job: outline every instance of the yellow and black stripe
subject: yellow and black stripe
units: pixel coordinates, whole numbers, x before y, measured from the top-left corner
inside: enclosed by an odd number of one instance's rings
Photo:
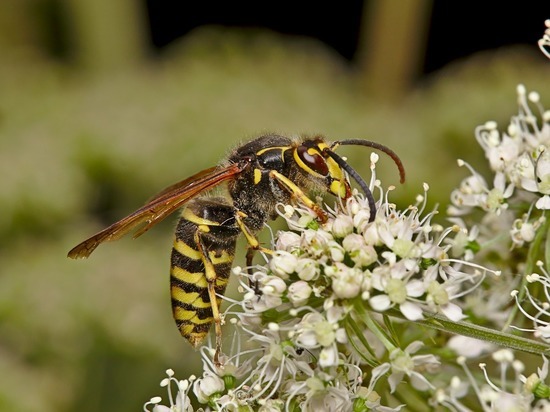
[[[199,198],[190,202],[183,211],[176,230],[171,259],[171,293],[174,318],[181,334],[195,347],[203,341],[215,319],[211,301],[208,289],[210,279],[217,295],[224,295],[234,257],[236,240],[240,232],[235,219],[235,208],[223,198]],[[221,299],[217,298],[215,303],[219,309]]]

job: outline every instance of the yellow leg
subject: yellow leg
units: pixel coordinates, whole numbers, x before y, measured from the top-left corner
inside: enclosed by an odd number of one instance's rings
[[[246,259],[247,271],[249,275],[249,286],[253,287],[257,293],[258,291],[258,287],[252,280],[252,268],[251,268],[255,251],[259,250],[260,251],[269,254],[273,254],[273,250],[262,247],[259,242],[255,236],[245,224],[242,219],[247,216],[243,212],[239,211],[235,215],[237,224],[247,240],[249,246],[246,255]]]
[[[214,362],[217,366],[221,366],[221,363],[219,359],[222,349],[222,331],[221,327],[222,321],[218,305],[218,302],[215,290],[215,286],[217,277],[213,264],[209,257],[209,255],[200,237],[200,229],[195,234],[195,242],[201,254],[201,259],[205,269],[205,275],[208,286],[208,293],[212,309],[212,313],[214,321],[216,340],[216,348],[214,356]]]
[[[256,237],[245,224],[242,219],[247,215],[240,211],[238,211],[235,216],[237,225],[238,225],[241,231],[244,235],[249,245],[249,249],[257,250],[269,254],[273,254],[273,250],[262,247]]]
[[[285,176],[275,170],[271,170],[270,173],[271,177],[277,179],[278,182],[294,197],[316,213],[319,220],[323,223],[327,222],[328,217],[326,213],[314,202],[295,184],[289,179]]]

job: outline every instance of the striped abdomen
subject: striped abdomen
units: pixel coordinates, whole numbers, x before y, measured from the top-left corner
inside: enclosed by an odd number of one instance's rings
[[[208,290],[209,276],[217,294],[222,295],[225,291],[230,273],[235,251],[236,239],[240,232],[235,221],[235,209],[224,198],[199,198],[190,202],[183,211],[175,233],[175,239],[171,257],[171,291],[173,314],[180,333],[194,346],[198,346],[206,336],[214,320],[211,301]],[[217,308],[221,303],[221,299],[217,298]]]

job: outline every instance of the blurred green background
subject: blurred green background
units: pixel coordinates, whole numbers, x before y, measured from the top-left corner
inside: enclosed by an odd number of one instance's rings
[[[324,44],[306,36],[283,35],[263,28],[201,26],[154,54],[151,50],[145,5],[133,0],[3,0],[0,6],[0,372],[0,411],[141,411],[141,405],[152,396],[166,394],[158,386],[166,368],[173,368],[180,378],[199,370],[199,355],[180,337],[171,317],[168,281],[169,257],[175,216],[136,241],[125,239],[101,248],[87,261],[68,260],[65,253],[78,242],[140,206],[148,197],[170,184],[218,162],[238,143],[269,130],[285,134],[322,133],[330,139],[365,138],[386,144],[400,154],[407,169],[408,183],[394,192],[396,202],[411,203],[425,181],[431,185],[430,204],[445,204],[451,190],[466,173],[455,165],[459,156],[482,168],[483,157],[472,136],[475,125],[496,119],[503,130],[516,108],[515,86],[521,83],[540,92],[545,106],[550,107],[550,66],[534,44],[488,50],[458,60],[427,76],[419,76],[429,35],[431,2],[410,0],[399,4],[379,1],[366,2],[356,59],[349,61]],[[362,175],[368,176],[368,150],[342,148],[341,152]],[[379,174],[386,185],[399,183],[393,162],[382,155]],[[532,22],[543,34],[545,15]]]

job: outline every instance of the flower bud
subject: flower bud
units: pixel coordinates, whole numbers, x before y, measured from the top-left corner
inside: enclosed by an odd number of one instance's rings
[[[331,259],[335,262],[341,262],[345,259],[345,254],[344,250],[338,243],[334,241],[330,243],[329,248],[330,255]]]
[[[276,245],[276,250],[282,250],[290,252],[294,249],[299,248],[300,242],[301,237],[296,233],[288,231],[282,231],[278,233]]]
[[[217,393],[221,393],[224,389],[224,384],[223,380],[216,375],[208,373],[205,373],[204,377],[199,379],[194,383],[193,390],[197,398],[200,403],[207,403],[210,399],[211,396]]]
[[[293,283],[288,287],[288,291],[287,295],[291,303],[295,306],[300,306],[304,304],[308,299],[312,293],[312,289],[307,282],[303,281],[298,281]]]
[[[286,285],[284,281],[280,278],[275,276],[271,276],[265,278],[262,282],[263,284],[262,289],[262,293],[268,295],[281,296],[286,289]]]
[[[270,267],[273,272],[277,275],[284,279],[287,279],[289,274],[293,273],[295,270],[297,262],[297,257],[287,252],[283,251],[278,251],[273,257],[270,263]]]
[[[314,280],[319,276],[320,272],[319,268],[317,264],[313,259],[305,258],[299,258],[295,270],[299,278],[305,281],[309,281]]]
[[[338,352],[335,345],[331,345],[322,349],[319,355],[319,365],[322,367],[326,367],[337,366],[339,360],[338,356]]]
[[[348,252],[353,252],[358,250],[365,246],[365,242],[362,236],[358,234],[354,233],[350,233],[352,234],[349,234],[343,239],[342,244],[343,248]]]
[[[333,235],[337,238],[343,238],[347,235],[353,232],[354,225],[351,217],[347,215],[338,215],[333,222],[332,227],[332,231]]]
[[[336,297],[344,299],[356,297],[360,294],[363,281],[362,272],[358,269],[345,267],[345,269],[336,271],[332,278],[332,289]]]

